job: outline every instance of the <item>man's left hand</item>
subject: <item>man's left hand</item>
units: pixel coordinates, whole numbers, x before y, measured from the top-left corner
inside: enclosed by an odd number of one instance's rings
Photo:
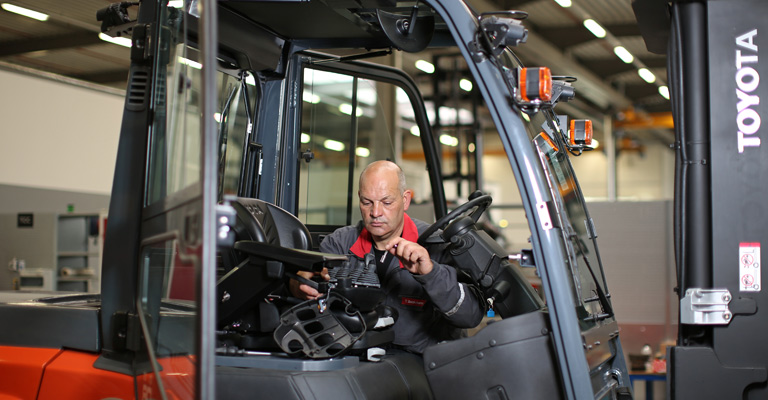
[[[407,240],[401,237],[397,237],[388,242],[385,249],[398,258],[406,269],[413,274],[425,275],[431,272],[433,267],[433,263],[427,250],[419,244]]]

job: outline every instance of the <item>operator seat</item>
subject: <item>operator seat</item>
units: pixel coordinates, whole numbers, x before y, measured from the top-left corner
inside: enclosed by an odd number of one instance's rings
[[[241,332],[248,332],[239,339],[241,345],[247,348],[272,347],[271,333],[278,326],[280,312],[275,304],[263,300],[283,286],[283,279],[270,273],[264,261],[233,248],[220,250],[220,267],[217,285],[217,294],[222,301],[218,303],[218,327],[222,328],[235,323]],[[305,225],[293,215],[280,207],[259,199],[238,197],[230,202],[236,213],[234,228],[236,242],[254,241],[294,249],[307,250],[311,248],[311,236]]]
[[[259,199],[238,197],[230,203],[236,212],[236,220],[233,228],[237,241],[244,240],[249,240],[277,245],[290,248],[308,250],[312,248],[312,240],[308,229],[300,220],[286,210],[275,205]],[[221,263],[223,268],[222,275],[230,271],[247,257],[234,249],[230,249],[221,253]]]

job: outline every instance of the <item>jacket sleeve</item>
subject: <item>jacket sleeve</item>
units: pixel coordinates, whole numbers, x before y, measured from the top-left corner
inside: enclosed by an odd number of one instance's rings
[[[471,285],[458,282],[456,269],[451,266],[433,261],[433,269],[429,274],[413,276],[423,287],[436,307],[451,324],[459,328],[473,328],[480,323],[487,310],[487,306],[479,291]]]

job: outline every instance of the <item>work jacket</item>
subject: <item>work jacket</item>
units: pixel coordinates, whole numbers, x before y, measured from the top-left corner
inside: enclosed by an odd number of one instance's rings
[[[450,260],[450,255],[445,249],[445,245],[428,245],[427,249],[434,266],[431,272],[425,275],[416,275],[403,268],[397,257],[388,257],[390,261],[379,275],[382,286],[386,292],[385,304],[395,310],[398,316],[393,329],[395,334],[393,344],[408,351],[421,354],[426,347],[444,340],[459,338],[463,328],[472,328],[478,325],[486,311],[486,307],[479,290],[467,283],[460,283],[456,269],[444,263]],[[319,248],[321,252],[352,255],[362,259],[368,253],[374,254],[374,248],[371,236],[361,221],[356,225],[341,227],[321,241]],[[419,220],[412,219],[406,214],[404,220],[403,238],[416,243],[420,233],[428,228],[429,224]]]

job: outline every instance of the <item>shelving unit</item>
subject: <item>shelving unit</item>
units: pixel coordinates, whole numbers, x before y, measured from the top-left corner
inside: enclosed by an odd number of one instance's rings
[[[57,228],[56,281],[56,291],[69,291],[93,293],[100,290],[100,271],[102,255],[103,237],[106,221],[106,215],[99,213],[72,213],[58,215]]]

